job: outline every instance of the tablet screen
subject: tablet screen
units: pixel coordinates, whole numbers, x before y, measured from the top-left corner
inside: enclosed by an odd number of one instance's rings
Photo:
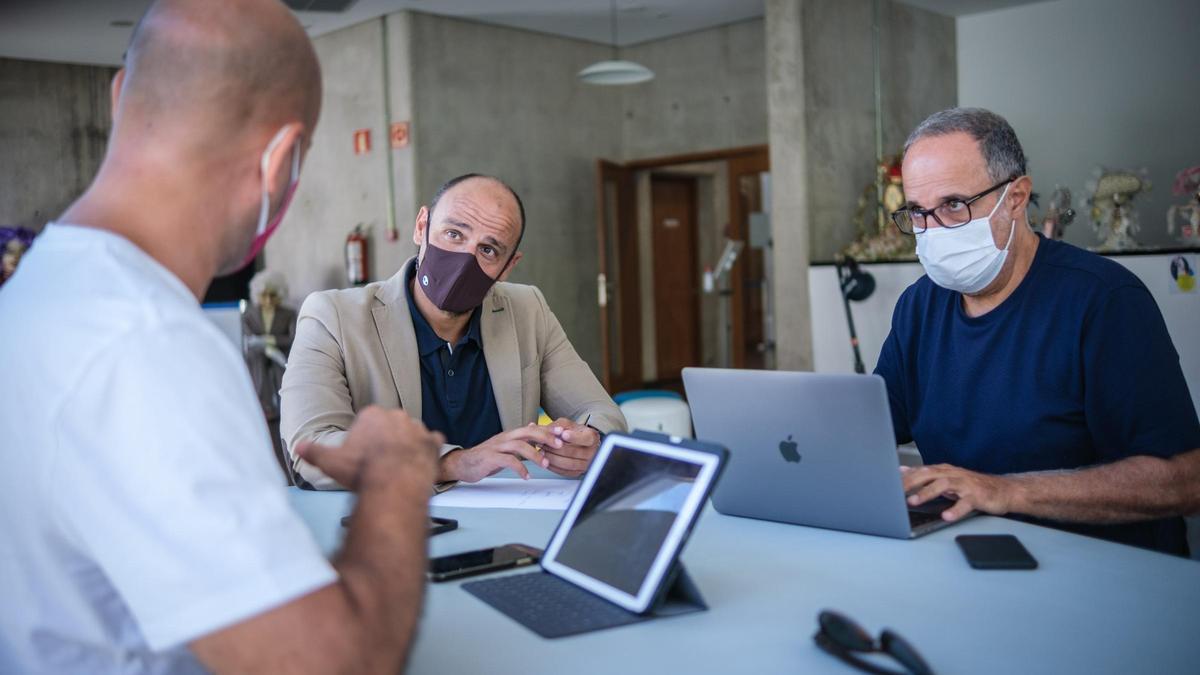
[[[544,567],[633,610],[641,612],[676,553],[685,532],[701,504],[718,461],[714,455],[627,438],[602,449],[596,460],[600,469],[589,473],[576,498],[581,504],[573,503],[551,542]]]
[[[599,476],[556,557],[560,563],[632,595],[637,594],[686,500],[700,469],[700,465],[682,462],[621,447],[614,447],[603,472]]]

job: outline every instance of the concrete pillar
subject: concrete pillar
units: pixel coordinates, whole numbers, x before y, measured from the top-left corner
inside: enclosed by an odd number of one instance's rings
[[[408,257],[416,254],[417,246],[410,241],[422,196],[417,193],[419,163],[416,157],[421,138],[415,133],[417,123],[413,98],[413,15],[408,10],[384,16],[386,35],[387,78],[382,86],[386,86],[389,99],[387,126],[395,122],[409,122],[409,146],[402,148],[386,148],[385,152],[391,153],[392,209],[398,237],[396,242],[387,242],[375,247],[375,267],[378,277],[385,277],[395,272]]]
[[[801,15],[805,0],[766,0],[766,67],[768,102],[768,126],[772,179],[771,202],[775,280],[774,286],[776,317],[777,366],[780,370],[811,370],[813,362],[808,278],[810,233],[809,209],[809,182],[804,45]]]

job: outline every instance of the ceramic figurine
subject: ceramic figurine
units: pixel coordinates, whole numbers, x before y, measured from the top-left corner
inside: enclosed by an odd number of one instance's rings
[[[1088,195],[1084,202],[1094,230],[1102,242],[1095,250],[1106,251],[1136,250],[1139,246],[1134,237],[1140,230],[1137,213],[1130,205],[1137,195],[1149,191],[1151,184],[1147,178],[1145,169],[1137,173],[1131,171],[1097,168],[1095,178],[1087,183]]]
[[[1072,222],[1076,214],[1075,210],[1071,206],[1072,198],[1071,193],[1067,188],[1057,185],[1048,202],[1045,214],[1041,217],[1042,223],[1042,233],[1047,239],[1059,240],[1063,239],[1066,227]]]
[[[842,251],[840,255],[860,261],[908,260],[915,259],[915,238],[902,233],[891,223],[890,214],[904,205],[904,196],[901,169],[901,156],[897,155],[886,159],[877,166],[877,182],[867,185],[858,201],[855,219],[859,236]]]
[[[1173,235],[1178,224],[1180,231],[1179,241],[1190,247],[1200,247],[1200,165],[1179,171],[1172,190],[1175,195],[1188,197],[1187,201],[1183,204],[1172,205],[1167,211],[1168,233]]]

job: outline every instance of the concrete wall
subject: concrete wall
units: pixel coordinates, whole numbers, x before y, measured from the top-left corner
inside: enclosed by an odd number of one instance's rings
[[[775,278],[778,368],[812,369],[811,323],[838,318],[810,315],[807,262],[831,259],[858,234],[853,219],[860,193],[875,177],[875,100],[873,56],[873,2],[869,0],[766,0],[767,80],[769,102]],[[880,3],[881,89],[884,154],[897,152],[908,130],[931,112],[956,104],[955,23],[946,17],[885,0]]]
[[[875,108],[872,36],[873,0],[806,0],[801,4],[806,71],[806,113],[810,159],[812,260],[830,260],[857,236],[854,216],[861,191],[875,180]],[[887,0],[880,3],[880,25],[883,143],[884,156],[899,153],[908,132],[930,113],[955,105],[957,98],[954,19]]]
[[[111,123],[109,86],[116,69],[104,67],[68,65],[5,59],[0,59],[0,225],[19,225],[38,230],[57,216],[84,191],[94,176],[104,155]]]
[[[381,261],[391,262],[402,254],[392,252],[402,245],[385,242],[384,229],[388,219],[387,160],[388,147],[384,124],[383,25],[378,19],[331,33],[313,40],[321,64],[324,84],[322,111],[293,204],[279,229],[265,249],[265,268],[281,271],[289,282],[291,302],[298,305],[313,290],[347,287],[344,259],[344,239],[357,222],[370,224],[373,255],[372,278],[385,278],[393,271]],[[372,130],[372,151],[359,155],[354,154],[353,134],[356,129]]]
[[[955,22],[942,15],[912,7],[900,2],[882,2],[881,7],[881,47],[883,148],[885,155],[899,154],[909,133],[931,113],[958,104],[959,95],[956,74],[959,67],[957,56],[958,35]]]
[[[622,133],[622,152],[625,159],[641,159],[767,143],[767,103],[765,69],[765,26],[761,18],[622,49],[621,56],[641,63],[656,72],[656,78],[648,83],[620,89],[624,99],[624,121]]]
[[[1169,204],[1183,201],[1170,192],[1177,171],[1200,162],[1200,134],[1197,130],[1197,114],[1200,110],[1200,69],[1196,66],[1197,30],[1200,25],[1200,4],[1193,0],[1057,0],[959,18],[958,77],[961,104],[987,107],[1008,118],[1022,141],[1037,190],[1048,195],[1058,183],[1070,188],[1078,203],[1096,165],[1149,170],[1154,189],[1134,202],[1143,228],[1137,239],[1147,245],[1179,245],[1165,231],[1165,215]],[[1095,246],[1099,241],[1081,214],[1066,232],[1066,240],[1081,246]]]
[[[524,258],[510,280],[538,285],[580,355],[598,371],[600,363],[600,332],[596,293],[596,158],[620,156],[622,90],[581,84],[574,76],[579,69],[608,56],[610,50],[595,44],[425,14],[412,14],[414,118],[414,138],[418,151],[417,193],[424,204],[444,180],[471,171],[495,174],[510,183],[525,202],[528,231],[522,245]]]
[[[410,242],[414,215],[445,179],[470,171],[496,174],[512,184],[525,201],[530,232],[522,245],[525,256],[511,280],[540,286],[579,353],[598,371],[600,360],[599,312],[596,304],[595,159],[623,160],[763,143],[767,140],[762,20],[745,22],[629,48],[622,55],[644,61],[659,75],[653,82],[628,88],[595,87],[578,82],[575,72],[612,54],[602,45],[415,12],[400,12],[386,17],[390,119],[411,121],[411,146],[398,151],[386,148],[383,27],[375,20],[314,39],[326,83],[323,110],[294,206],[267,248],[266,267],[279,269],[289,278],[293,303],[314,290],[344,286],[343,240],[351,227],[359,221],[372,223],[372,278],[387,278],[414,249]],[[383,237],[389,214],[387,154],[393,163],[392,201],[400,237],[394,244]],[[353,155],[352,132],[372,128],[374,148],[367,155]]]
[[[872,42],[872,12],[870,0],[802,0],[801,5],[801,29],[805,76],[804,104],[807,129],[809,173],[811,260],[827,259],[854,238],[853,218],[857,200],[864,186],[874,180],[875,143],[874,139],[875,117]],[[780,189],[786,183],[776,182]]]

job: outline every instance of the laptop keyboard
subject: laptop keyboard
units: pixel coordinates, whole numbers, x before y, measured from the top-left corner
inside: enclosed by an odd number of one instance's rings
[[[956,501],[943,497],[938,497],[918,506],[912,507],[908,510],[911,528],[915,529],[933,522],[942,520],[941,515],[945,510],[955,505]]]
[[[518,574],[462,584],[463,589],[540,635],[549,638],[560,637],[638,622],[648,618],[629,611],[548,573],[540,572]]]
[[[920,511],[914,511],[910,510],[908,513],[910,521],[910,525],[914,530],[919,527],[936,521],[940,521],[941,517],[940,513],[932,513]]]

